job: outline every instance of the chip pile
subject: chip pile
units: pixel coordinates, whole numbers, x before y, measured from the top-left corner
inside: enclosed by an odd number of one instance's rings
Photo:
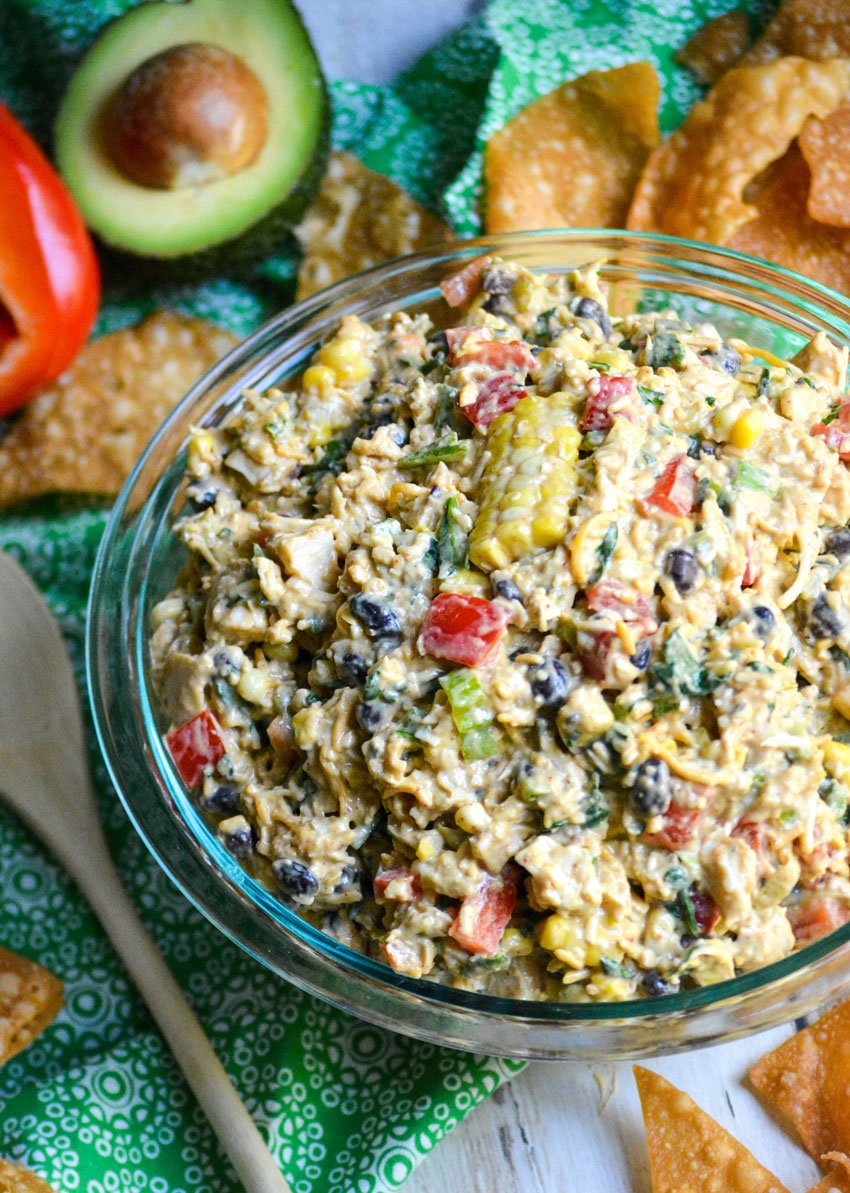
[[[48,971],[32,961],[0,947],[0,1066],[28,1046],[54,1019],[64,1004],[62,983]]]

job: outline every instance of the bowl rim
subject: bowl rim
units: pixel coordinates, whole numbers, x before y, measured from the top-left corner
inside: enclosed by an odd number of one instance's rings
[[[85,657],[86,679],[98,743],[110,778],[133,826],[156,861],[191,904],[231,940],[275,972],[287,977],[285,969],[247,944],[197,890],[190,889],[139,820],[110,751],[100,684],[97,644],[98,602],[108,571],[112,549],[132,491],[163,438],[238,361],[248,358],[270,333],[297,318],[302,321],[385,280],[415,273],[420,266],[444,263],[448,268],[511,245],[553,239],[568,243],[588,240],[660,250],[661,255],[682,252],[712,259],[707,267],[688,261],[695,273],[716,276],[719,268],[739,280],[753,283],[768,295],[774,289],[764,282],[787,283],[774,287],[802,309],[828,315],[850,344],[850,301],[832,289],[784,267],[726,248],[666,235],[613,229],[547,229],[471,238],[438,245],[367,268],[283,309],[235,346],[192,387],[161,424],[141,454],[113,505],[97,554],[87,607]],[[182,785],[153,719],[149,701],[143,703],[148,745],[168,782],[169,792],[183,815],[184,840],[193,846],[198,858],[231,893],[259,910],[282,936],[291,935],[335,966],[444,1008],[523,1023],[535,1022],[564,1027],[675,1017],[713,1008],[791,978],[850,943],[850,923],[779,960],[709,986],[689,988],[674,994],[633,999],[624,1002],[570,1003],[509,998],[461,990],[433,980],[409,978],[334,939],[287,907],[237,863],[213,834]],[[319,996],[359,1015],[357,1004],[330,994],[302,977],[293,979]],[[396,1029],[418,1035],[414,1025],[390,1024]],[[141,676],[147,675],[142,658],[137,658]],[[155,489],[145,499],[142,512],[154,498]]]

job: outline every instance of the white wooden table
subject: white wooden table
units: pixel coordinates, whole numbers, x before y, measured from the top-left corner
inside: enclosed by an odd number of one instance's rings
[[[629,1065],[579,1065],[534,1063],[478,1109],[422,1163],[405,1187],[411,1193],[591,1193],[650,1193],[647,1158],[637,1096]],[[329,78],[348,77],[376,83],[387,81],[433,43],[482,7],[483,0],[298,0]],[[741,1080],[754,1059],[789,1035],[791,1029],[782,1029],[748,1040],[658,1061],[650,1065],[688,1092],[725,1127],[738,1137],[794,1193],[806,1191],[819,1178],[814,1164],[767,1115]],[[613,1087],[613,1093],[602,1111],[602,1097]]]

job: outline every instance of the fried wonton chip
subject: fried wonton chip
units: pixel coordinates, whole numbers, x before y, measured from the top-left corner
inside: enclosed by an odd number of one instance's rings
[[[846,0],[784,0],[771,20],[745,57],[744,64],[756,64],[771,61],[782,56],[797,56],[819,60],[850,57],[850,20]]]
[[[750,1152],[695,1103],[691,1097],[654,1072],[635,1065],[634,1071],[642,1106],[649,1151],[653,1193],[789,1193],[778,1179],[761,1165]]]
[[[675,60],[689,71],[700,84],[710,85],[715,82],[741,58],[750,41],[749,18],[745,12],[734,10],[714,18],[699,28],[675,55]]]
[[[335,149],[330,155],[328,167],[319,192],[295,232],[305,255],[299,270],[296,297],[302,299],[330,284],[370,266],[453,238],[450,229],[389,178],[367,168],[355,155]]]
[[[28,1170],[5,1160],[0,1159],[0,1193],[54,1193],[52,1186],[48,1185],[44,1180]]]
[[[850,101],[846,101],[823,119],[811,116],[800,133],[799,144],[811,173],[811,184],[808,194],[807,211],[813,220],[839,227],[850,227]]]
[[[634,187],[648,156],[659,140],[657,113],[660,89],[657,73],[649,62],[636,62],[616,69],[591,72],[557,88],[527,106],[491,137],[486,147],[484,171],[486,188],[485,224],[488,233],[559,227],[622,227]]]
[[[770,260],[808,276],[843,293],[850,293],[850,230],[831,227],[811,219],[805,207],[810,178],[809,169],[796,143],[752,182],[745,193],[757,215],[739,228],[727,243],[734,249]]]
[[[0,445],[0,506],[58,491],[115,495],[153,432],[188,390],[236,341],[234,336],[210,322],[162,310],[133,326],[90,341],[67,372],[26,407]]]
[[[793,1123],[804,1147],[816,1160],[827,1152],[850,1153],[850,1002],[844,1002],[825,1014],[812,1026],[796,1034],[776,1049],[762,1057],[749,1072],[750,1081],[763,1098]]]
[[[830,1165],[831,1169],[828,1175],[823,1178],[818,1184],[808,1191],[808,1193],[850,1193],[850,1158],[840,1153],[828,1153],[821,1157],[821,1163]]]
[[[727,245],[738,228],[757,214],[743,194],[749,181],[783,155],[810,115],[821,117],[836,109],[850,89],[850,61],[814,62],[799,58],[784,58],[764,66],[737,68],[724,75],[703,102],[696,104],[681,127],[653,153],[639,182],[628,218],[628,228],[666,233]]]
[[[0,947],[0,1065],[28,1046],[54,1019],[64,1004],[62,982],[36,963]]]

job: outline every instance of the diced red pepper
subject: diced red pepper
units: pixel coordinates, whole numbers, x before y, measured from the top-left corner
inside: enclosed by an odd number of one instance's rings
[[[757,561],[753,559],[754,547],[752,541],[748,539],[746,546],[746,564],[741,581],[741,588],[747,588],[751,587],[759,580],[761,573],[761,569]]]
[[[685,807],[673,802],[664,815],[662,828],[658,832],[642,834],[642,840],[647,843],[659,845],[672,851],[677,851],[689,842],[693,837],[698,823],[704,814],[704,810]]]
[[[811,430],[812,435],[824,438],[826,445],[838,452],[840,459],[844,462],[850,462],[850,401],[844,401],[841,406],[837,416],[833,421],[827,424],[821,423],[815,425]]]
[[[375,875],[373,886],[376,899],[380,901],[388,901],[405,903],[410,902],[421,893],[421,885],[419,877],[402,868],[394,868],[380,871]]]
[[[495,369],[512,371],[523,376],[537,366],[537,360],[526,343],[516,340],[507,341],[503,340],[480,339],[464,351],[454,363],[458,368],[468,364],[479,363]]]
[[[444,658],[473,668],[487,662],[495,652],[511,614],[503,606],[477,596],[455,593],[441,593],[432,602],[423,624],[420,641],[422,651],[436,658]]]
[[[603,580],[588,587],[586,594],[588,606],[591,612],[610,614],[615,618],[629,624],[639,638],[655,632],[657,628],[657,622],[649,599],[632,586],[617,580]]]
[[[624,417],[633,422],[638,418],[640,407],[637,401],[637,393],[633,379],[629,377],[613,375],[598,377],[589,383],[589,395],[580,424],[580,431],[608,431],[611,427],[615,417]]]
[[[580,639],[577,649],[585,674],[590,678],[599,681],[605,681],[608,677],[607,673],[610,654],[618,635],[611,631],[602,631],[591,636],[591,640],[589,644]]]
[[[811,897],[799,907],[788,909],[788,917],[797,943],[803,945],[808,944],[823,938],[850,921],[850,908],[835,897],[818,894]]]
[[[476,342],[480,340],[485,342],[493,339],[493,332],[491,328],[482,326],[470,325],[462,325],[452,328],[446,329],[445,334],[449,350],[453,355],[469,337],[474,337]]]
[[[485,255],[469,262],[463,269],[443,280],[440,285],[441,292],[449,306],[456,307],[468,302],[477,291],[480,275],[488,259]]]
[[[710,893],[692,887],[689,893],[694,912],[694,917],[702,936],[709,935],[720,919],[720,912],[719,907]]]
[[[221,729],[212,713],[206,707],[194,717],[168,734],[165,739],[166,745],[185,784],[191,790],[201,785],[206,767],[216,765],[226,751]]]
[[[527,393],[526,389],[518,384],[513,376],[507,373],[497,373],[485,381],[479,388],[477,397],[472,404],[464,406],[458,405],[458,409],[478,430],[484,430],[499,414],[512,410]]]
[[[654,508],[674,516],[684,516],[690,514],[693,508],[696,486],[695,476],[684,455],[670,462],[665,468],[647,497],[638,500],[639,507],[644,514],[651,514]]]
[[[461,947],[474,954],[491,956],[496,953],[504,931],[509,922],[517,900],[519,872],[516,866],[507,866],[498,878],[487,877],[475,893],[465,897],[449,929],[449,934]]]
[[[762,822],[741,818],[731,831],[731,836],[743,840],[757,855],[762,856],[766,851],[767,843],[765,826]]]

